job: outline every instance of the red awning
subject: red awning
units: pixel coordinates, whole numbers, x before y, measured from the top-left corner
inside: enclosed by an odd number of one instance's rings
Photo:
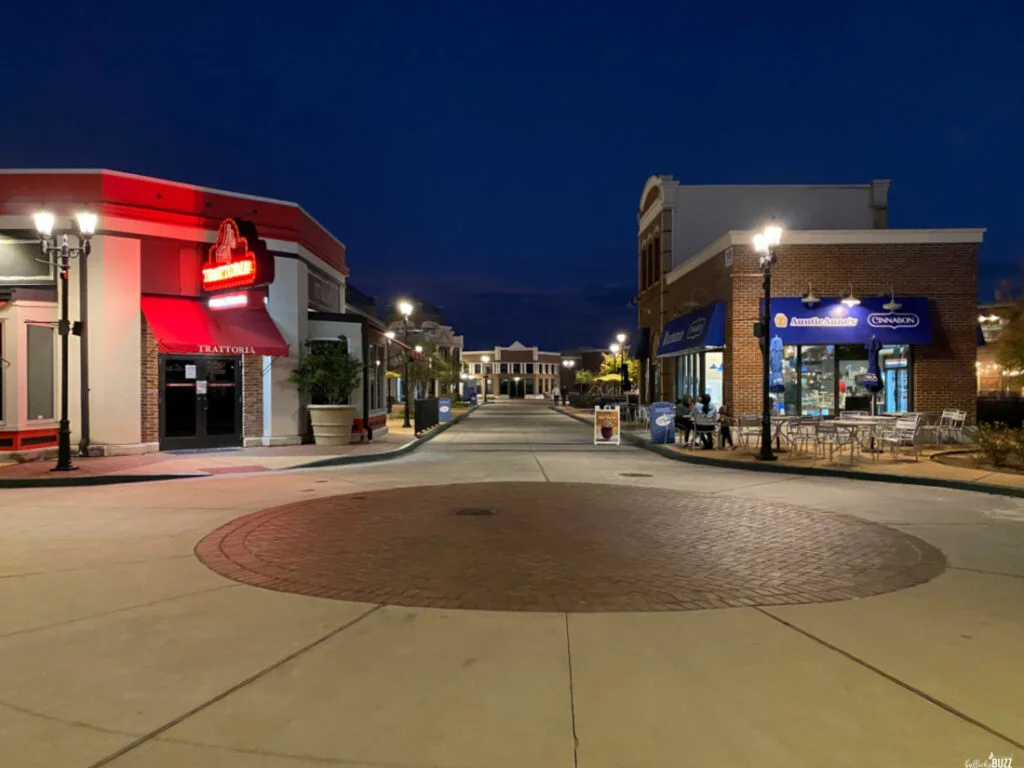
[[[163,353],[180,354],[237,355],[249,354],[284,357],[288,356],[288,346],[264,307],[210,310],[202,300],[172,297],[141,296],[142,310]]]

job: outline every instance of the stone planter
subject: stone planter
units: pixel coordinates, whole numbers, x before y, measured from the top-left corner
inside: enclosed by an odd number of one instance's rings
[[[315,444],[320,445],[347,445],[351,442],[352,432],[357,407],[349,405],[310,405],[308,408]]]

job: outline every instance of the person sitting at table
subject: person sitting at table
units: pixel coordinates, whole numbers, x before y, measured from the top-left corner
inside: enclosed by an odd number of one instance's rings
[[[703,450],[710,450],[714,448],[713,438],[715,426],[718,418],[717,410],[712,403],[710,395],[706,393],[701,396],[699,404],[693,409],[693,419],[697,434],[700,438]]]
[[[688,395],[676,401],[675,416],[675,425],[677,430],[682,431],[683,435],[683,443],[688,444],[694,428],[694,424],[692,416],[693,406],[693,399]]]

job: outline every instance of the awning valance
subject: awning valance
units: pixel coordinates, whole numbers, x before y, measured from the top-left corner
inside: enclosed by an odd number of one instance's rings
[[[633,339],[629,353],[630,358],[636,360],[644,360],[648,358],[650,354],[650,329],[645,327],[636,330],[633,334]]]
[[[723,347],[725,343],[725,304],[717,302],[676,318],[667,323],[663,330],[657,356],[662,357],[673,356],[697,349]]]
[[[158,343],[160,351],[167,354],[246,355],[244,354],[288,357],[288,346],[264,307],[210,310],[202,300],[176,297],[141,296],[142,310]]]
[[[857,306],[845,306],[839,298],[824,298],[809,307],[798,297],[772,298],[769,333],[771,337],[779,336],[785,344],[799,345],[828,344],[868,344],[874,336],[883,344],[928,344],[932,342],[932,331],[927,298],[918,297],[895,297],[895,305],[889,297],[864,298]]]

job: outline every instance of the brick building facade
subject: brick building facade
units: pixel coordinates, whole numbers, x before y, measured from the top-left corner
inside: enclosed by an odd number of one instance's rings
[[[899,379],[900,390],[886,409],[886,389],[875,404],[880,410],[933,412],[952,407],[965,410],[973,422],[976,402],[977,252],[983,230],[888,230],[884,213],[876,205],[869,220],[874,228],[785,231],[772,274],[772,293],[780,305],[841,308],[837,298],[850,293],[874,307],[882,301],[927,302],[927,311],[919,323],[932,329],[929,344],[892,344],[892,369],[882,371],[894,387]],[[752,245],[753,231],[729,231],[696,253],[673,257],[674,211],[668,208],[647,216],[638,240],[638,322],[652,337],[642,390],[646,401],[678,399],[682,394],[710,389],[704,383],[714,375],[713,399],[729,404],[736,415],[761,412],[762,355],[760,342],[754,334],[762,296],[762,273]],[[848,343],[843,331],[822,329],[816,345],[786,346],[787,362],[792,365],[793,393],[778,397],[778,408],[792,414],[833,416],[856,392],[855,376],[844,378],[843,368],[856,374],[861,363],[845,365],[842,354],[867,358],[862,345]],[[720,337],[704,346],[685,349],[686,342],[664,345],[663,339],[689,317],[704,318],[714,306],[725,316]],[[649,184],[640,204],[651,205],[657,198],[658,186]],[[694,374],[688,367],[687,354],[700,361],[715,360]],[[901,336],[880,331],[883,343]],[[801,301],[811,293],[820,303]],[[808,366],[804,350],[815,360]]]

